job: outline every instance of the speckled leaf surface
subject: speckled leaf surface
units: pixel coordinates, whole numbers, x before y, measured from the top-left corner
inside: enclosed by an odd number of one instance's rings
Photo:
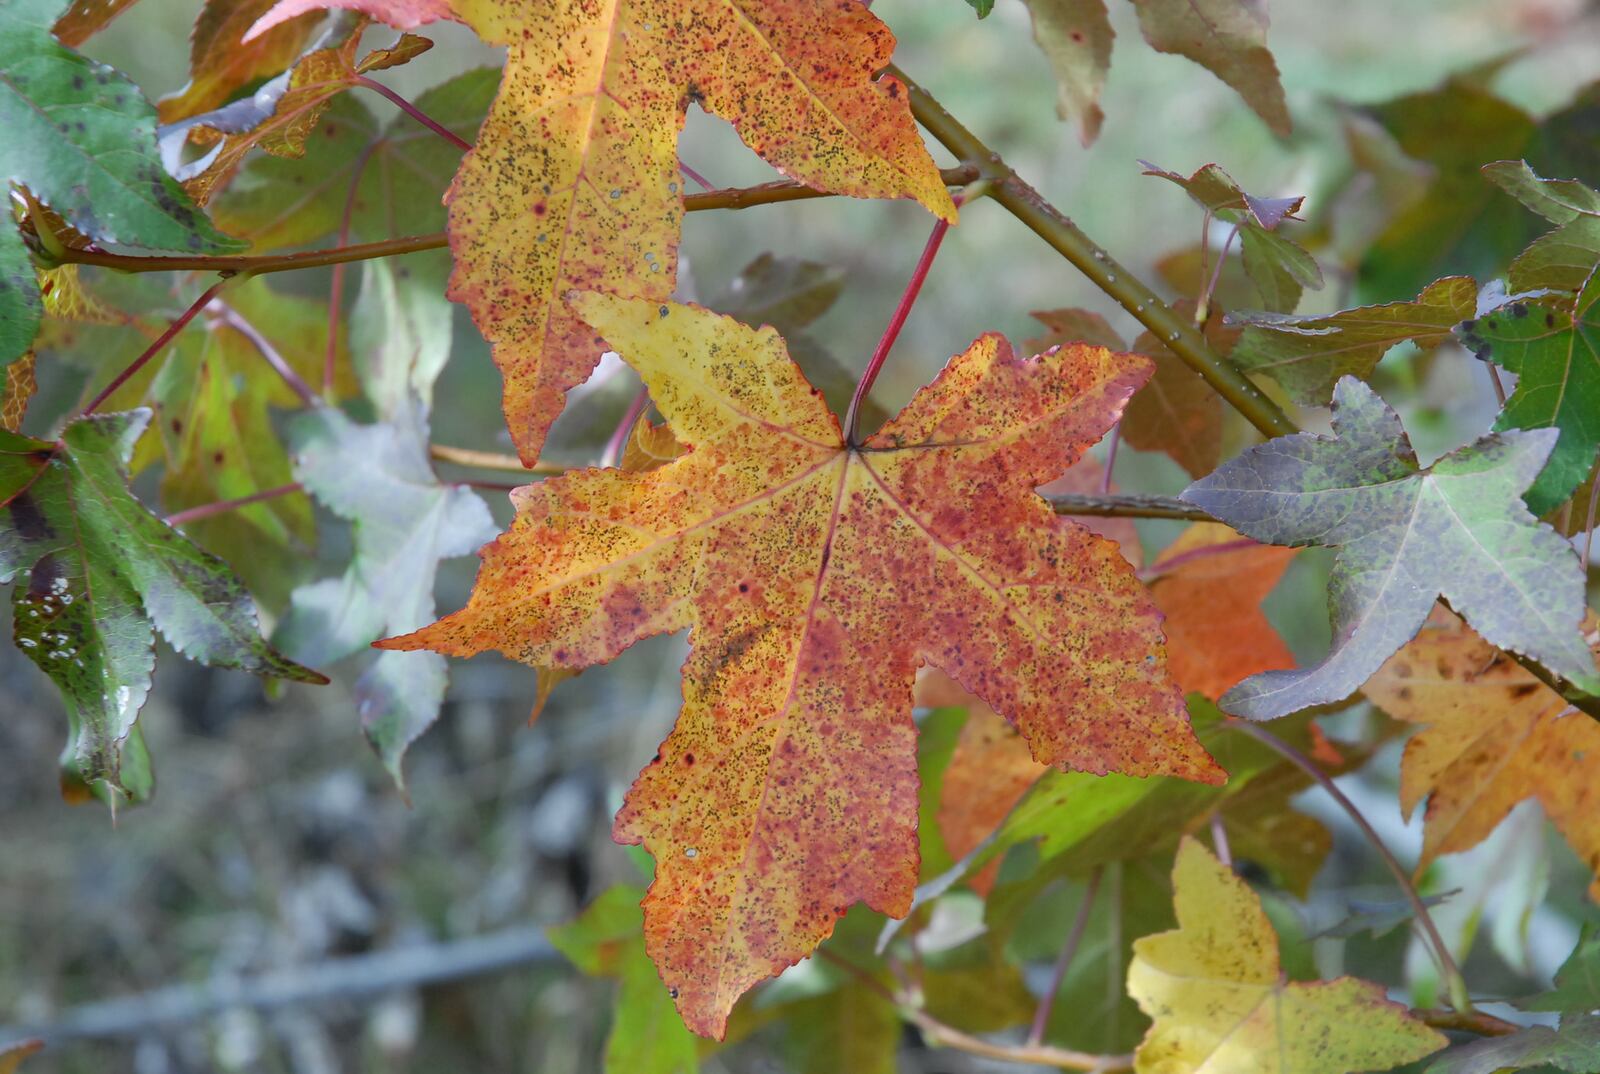
[[[63,47],[49,35],[52,21],[65,5],[61,0],[5,0],[0,5],[0,129],[4,129],[6,150],[0,158],[0,180],[21,184],[84,235],[97,240],[147,248],[210,254],[239,246],[216,230],[162,166],[156,144],[156,113],[135,84],[116,71]]]
[[[683,669],[684,705],[675,730],[629,792],[613,831],[620,842],[646,844],[658,864],[645,915],[649,949],[691,1029],[717,1036],[737,995],[808,953],[856,901],[897,916],[908,910],[917,876],[917,809],[912,684],[919,663],[937,665],[1018,725],[1037,759],[1069,769],[1175,775],[1217,783],[1223,775],[1192,737],[1180,696],[1167,677],[1156,612],[1112,544],[1052,514],[1032,490],[1065,469],[1110,425],[1149,369],[1145,359],[1082,346],[1020,361],[999,336],[982,337],[861,448],[843,446],[838,423],[786,355],[781,338],[697,308],[587,294],[575,301],[584,318],[637,370],[688,452],[649,473],[585,470],[521,489],[514,527],[488,548],[469,606],[418,633],[382,644],[463,655],[494,648],[530,664],[577,668],[603,662],[648,635],[690,628],[691,653]]]
[[[323,407],[297,418],[294,475],[317,500],[354,525],[354,553],[346,574],[297,589],[290,612],[273,639],[294,658],[324,666],[361,650],[379,636],[420,627],[435,617],[434,581],[440,559],[469,554],[496,534],[486,503],[471,489],[439,483],[428,460],[427,424],[418,405],[399,407],[386,423],[360,426],[338,411]],[[355,690],[364,731],[397,782],[403,786],[403,753],[437,718],[447,683],[446,659],[431,652],[383,652],[362,673]]]
[[[1286,982],[1280,966],[1278,939],[1254,892],[1198,842],[1188,837],[1181,843],[1173,872],[1174,902],[1179,928],[1135,941],[1127,990],[1154,1022],[1134,1056],[1137,1074],[1346,1074],[1387,1069],[1425,1056],[1446,1046],[1446,1037],[1411,1017],[1404,1007],[1387,1000],[1379,985],[1347,977],[1325,982]]]
[[[0,583],[27,574],[12,594],[17,645],[56,683],[67,703],[74,733],[65,760],[88,782],[102,781],[137,794],[139,788],[122,782],[122,752],[148,690],[154,663],[154,630],[159,630],[175,649],[200,663],[304,681],[324,680],[285,659],[261,640],[251,597],[224,565],[147,511],[127,490],[125,464],[149,419],[148,411],[94,416],[66,426],[60,445],[0,432],[0,485],[5,511],[0,517]]]
[[[1407,814],[1427,797],[1421,868],[1440,854],[1467,850],[1485,839],[1520,800],[1535,798],[1596,877],[1590,892],[1600,897],[1600,722],[1570,711],[1565,700],[1456,621],[1447,626],[1430,626],[1384,665],[1362,692],[1393,717],[1424,726],[1406,745],[1401,772],[1400,802]]]
[[[1596,1057],[1600,1055],[1600,1015],[1590,1014],[1565,1015],[1558,1027],[1532,1026],[1507,1036],[1475,1041],[1452,1051],[1428,1066],[1424,1074],[1500,1074],[1504,1072],[1536,1068],[1540,1071],[1556,1070],[1572,1074],[1594,1074]]]
[[[1600,444],[1600,268],[1593,270],[1577,294],[1551,295],[1513,302],[1460,325],[1462,340],[1482,357],[1518,375],[1517,383],[1496,421],[1496,430],[1556,428],[1560,433],[1548,462],[1524,497],[1533,513],[1543,515],[1561,504],[1590,476]]]
[[[1312,316],[1264,315],[1234,315],[1230,319],[1245,326],[1230,357],[1244,369],[1272,377],[1301,405],[1323,405],[1339,378],[1349,374],[1365,380],[1390,348],[1409,340],[1426,349],[1451,340],[1454,327],[1474,314],[1478,288],[1470,277],[1449,277],[1430,284],[1414,301],[1395,302]]]
[[[0,219],[0,366],[8,366],[29,351],[38,332],[43,310],[33,262],[20,236],[8,218]]]
[[[1553,530],[1537,522],[1520,500],[1555,445],[1551,429],[1490,434],[1423,469],[1397,416],[1366,384],[1346,376],[1334,391],[1333,437],[1300,433],[1254,447],[1187,489],[1181,497],[1258,541],[1289,546],[1316,545],[1338,547],[1328,586],[1334,638],[1330,656],[1313,667],[1261,673],[1236,686],[1220,700],[1225,710],[1254,719],[1270,719],[1308,706],[1341,700],[1355,690],[1421,628],[1437,598],[1444,596],[1483,636],[1499,647],[1526,654],[1585,690],[1600,686],[1579,626],[1583,615],[1583,582],[1575,553]]]
[[[894,79],[873,80],[893,52],[893,36],[863,5],[822,0],[616,0],[593,4],[563,3],[532,18],[522,5],[496,0],[461,0],[456,11],[487,43],[509,47],[502,88],[449,193],[451,244],[456,263],[451,296],[469,306],[505,377],[504,411],[513,439],[526,462],[534,460],[567,390],[586,378],[599,358],[589,331],[563,301],[570,289],[598,290],[630,298],[665,301],[675,286],[683,191],[676,158],[676,139],[690,101],[731,122],[746,143],[786,175],[814,186],[860,197],[913,197],[946,218],[956,213],[912,122],[904,90]]]

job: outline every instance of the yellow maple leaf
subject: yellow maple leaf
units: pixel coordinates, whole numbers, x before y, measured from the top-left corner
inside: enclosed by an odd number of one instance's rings
[[[683,670],[684,705],[674,731],[630,791],[614,827],[619,842],[646,844],[658,864],[644,913],[649,950],[691,1029],[718,1036],[741,992],[808,954],[855,901],[896,916],[908,912],[917,876],[917,784],[911,688],[918,664],[933,663],[1015,722],[1038,761],[1099,773],[1167,774],[1219,783],[1224,775],[1194,739],[1181,696],[1166,672],[1157,611],[1112,543],[1055,514],[1033,490],[1066,468],[1111,425],[1150,367],[1144,358],[1081,345],[1021,361],[997,335],[980,338],[875,436],[853,447],[775,334],[698,308],[585,294],[575,301],[583,317],[638,371],[686,452],[649,471],[581,470],[519,490],[514,527],[488,548],[468,607],[388,646],[466,655],[493,648],[535,666],[584,667],[607,661],[644,636],[690,628],[691,651]]]
[[[942,217],[954,219],[955,207],[911,120],[904,87],[893,78],[875,78],[893,53],[893,35],[865,6],[850,0],[604,0],[531,5],[507,0],[455,0],[454,13],[489,43],[509,48],[500,91],[448,194],[451,244],[455,259],[450,295],[470,308],[505,377],[504,414],[522,458],[533,462],[568,389],[587,378],[600,355],[590,331],[563,302],[570,289],[599,290],[631,298],[664,300],[673,293],[684,202],[675,144],[691,101],[731,122],[745,142],[783,173],[806,184],[855,197],[913,197]]]
[[[1407,815],[1427,796],[1421,868],[1440,854],[1464,851],[1484,840],[1519,801],[1534,797],[1596,876],[1590,895],[1600,900],[1600,723],[1571,709],[1567,702],[1504,654],[1486,643],[1455,617],[1442,615],[1389,661],[1363,686],[1363,694],[1393,717],[1426,726],[1407,743],[1402,762],[1400,799]]]
[[[1410,1016],[1403,1006],[1386,1000],[1379,985],[1349,977],[1314,983],[1286,982],[1280,966],[1277,938],[1257,896],[1198,841],[1184,837],[1173,870],[1174,902],[1179,928],[1136,940],[1128,977],[1128,992],[1153,1022],[1135,1055],[1136,1074],[1340,1074],[1389,1069],[1445,1047],[1447,1038]]]

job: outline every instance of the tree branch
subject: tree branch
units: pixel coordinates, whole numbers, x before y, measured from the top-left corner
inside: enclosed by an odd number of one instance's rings
[[[996,153],[965,128],[929,94],[892,64],[887,70],[907,86],[914,117],[942,144],[962,161],[986,161],[982,173],[999,184],[990,196],[1060,253],[1102,291],[1111,296],[1202,377],[1267,437],[1297,432],[1294,422],[1235,366],[1213,350],[1193,324],[1173,312],[1158,296],[1094,243],[1075,224],[1028,185]]]
[[[400,237],[382,241],[287,254],[200,256],[144,256],[66,248],[42,259],[52,263],[78,263],[130,272],[187,271],[213,271],[229,275],[241,273],[263,274],[348,263],[447,247],[448,235],[441,233]],[[737,210],[760,205],[835,196],[787,179],[747,188],[733,188],[688,195],[684,199],[684,211]],[[947,185],[963,186],[978,178],[980,170],[976,165],[965,165],[941,171]]]
[[[430,444],[430,455],[433,459],[475,469],[517,473],[528,475],[553,475],[562,473],[571,468],[560,464],[540,462],[531,468],[524,466],[517,456],[438,444]]]
[[[1071,493],[1059,493],[1041,496],[1057,514],[1078,516],[1146,518],[1204,522],[1215,522],[1215,518],[1199,508],[1172,497],[1132,494],[1110,494],[1102,495]]]

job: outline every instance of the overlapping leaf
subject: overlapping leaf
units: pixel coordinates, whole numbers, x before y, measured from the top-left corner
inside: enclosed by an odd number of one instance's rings
[[[620,988],[613,1004],[614,1018],[607,1040],[604,1059],[606,1074],[692,1074],[699,1069],[696,1038],[688,1032],[672,1005],[645,951],[640,904],[645,892],[628,884],[608,888],[575,922],[549,930],[550,941],[586,975],[616,978]]]
[[[658,864],[645,915],[650,949],[692,1029],[716,1035],[738,993],[808,952],[852,902],[904,914],[916,880],[912,672],[924,660],[942,668],[1018,724],[1038,759],[1071,768],[1221,779],[1193,738],[1158,642],[1157,616],[1112,545],[1053,515],[1032,490],[1068,466],[1112,421],[1148,369],[1142,359],[1084,346],[1021,362],[997,336],[981,338],[862,448],[843,446],[838,425],[786,356],[779,337],[694,308],[586,295],[579,310],[636,369],[689,452],[645,475],[589,470],[523,489],[514,529],[489,548],[467,609],[388,646],[466,654],[493,647],[531,664],[578,668],[607,660],[641,637],[692,626],[692,652],[684,668],[685,706],[675,731],[629,793],[614,830],[620,841],[647,844]]]
[[[1142,161],[1146,174],[1163,178],[1183,188],[1194,201],[1215,217],[1238,228],[1243,268],[1258,292],[1264,309],[1277,313],[1292,313],[1299,303],[1305,288],[1319,289],[1324,283],[1319,265],[1303,247],[1278,233],[1280,225],[1300,208],[1303,197],[1262,197],[1245,192],[1217,164],[1208,164],[1187,177]]]
[[[1525,161],[1500,161],[1484,166],[1482,173],[1531,210],[1558,225],[1556,229],[1534,240],[1509,266],[1510,289],[1516,293],[1533,292],[1548,288],[1565,291],[1578,291],[1600,263],[1600,194],[1576,179],[1541,179]]]
[[[136,798],[148,793],[150,776],[134,733],[134,722],[150,688],[156,629],[180,652],[202,663],[302,681],[326,681],[285,659],[260,639],[252,599],[224,565],[151,514],[127,491],[125,463],[150,417],[146,410],[81,419],[67,426],[59,445],[0,432],[0,582],[28,574],[13,592],[14,629],[19,647],[58,685],[67,704],[73,733],[63,761],[87,783],[103,782]]]
[[[1233,314],[1229,321],[1246,325],[1230,357],[1244,369],[1273,377],[1295,401],[1304,405],[1322,405],[1342,376],[1350,375],[1366,380],[1388,349],[1409,340],[1426,349],[1451,340],[1454,327],[1474,314],[1477,296],[1476,282],[1467,277],[1449,277],[1430,284],[1414,301],[1395,302],[1312,316]]]
[[[1524,496],[1530,509],[1541,516],[1563,503],[1591,473],[1600,444],[1600,268],[1596,266],[1576,294],[1543,295],[1515,301],[1460,325],[1462,340],[1482,357],[1518,375],[1518,381],[1495,423],[1495,429],[1556,429],[1559,434],[1547,464]]]
[[[398,409],[382,424],[358,425],[336,410],[322,408],[302,416],[296,424],[295,477],[325,506],[354,524],[354,556],[344,576],[297,589],[291,611],[275,639],[291,656],[323,666],[359,651],[384,634],[416,629],[435,617],[434,582],[439,560],[469,553],[494,536],[495,527],[483,499],[466,487],[440,484],[428,461],[427,424],[418,404]],[[437,717],[448,680],[445,658],[433,653],[380,653],[355,685],[364,730],[397,782],[403,785],[402,761],[405,750]]]
[[[124,76],[61,45],[51,35],[51,23],[65,6],[65,0],[6,0],[0,4],[0,127],[5,130],[6,149],[0,160],[0,183],[18,183],[89,239],[148,248],[201,253],[231,250],[238,245],[213,228],[162,166],[157,149],[155,112],[135,85]],[[0,364],[7,364],[24,354],[39,324],[39,293],[25,248],[11,225],[9,207],[0,222]]]
[[[1600,896],[1600,722],[1571,711],[1564,699],[1457,622],[1446,626],[1430,626],[1386,664],[1362,689],[1366,696],[1394,717],[1425,726],[1405,747],[1400,792],[1401,808],[1409,813],[1427,796],[1422,866],[1438,855],[1467,850],[1489,835],[1519,801],[1534,797],[1596,876],[1592,891]]]
[[[1293,656],[1264,615],[1259,605],[1277,584],[1294,554],[1293,550],[1257,544],[1218,524],[1195,524],[1164,551],[1152,567],[1159,574],[1151,584],[1151,594],[1167,617],[1164,625],[1173,677],[1186,692],[1198,692],[1214,700],[1248,675],[1293,666]]]
[[[1249,718],[1267,719],[1350,695],[1420,628],[1441,594],[1485,637],[1502,648],[1526,654],[1584,689],[1600,689],[1600,681],[1578,626],[1583,614],[1583,582],[1574,553],[1554,531],[1536,521],[1520,500],[1555,445],[1552,430],[1514,431],[1489,435],[1423,469],[1395,413],[1363,383],[1347,376],[1335,388],[1332,438],[1303,433],[1280,438],[1251,449],[1183,492],[1183,498],[1258,541],[1293,546],[1313,544],[1339,547],[1328,586],[1335,638],[1328,658],[1311,668],[1265,672],[1241,683],[1222,697],[1223,708]]]
[[[1447,1039],[1410,1016],[1402,1006],[1388,1001],[1379,985],[1350,978],[1314,983],[1285,982],[1279,964],[1278,940],[1258,900],[1246,885],[1197,841],[1184,839],[1173,872],[1178,929],[1138,940],[1128,978],[1128,991],[1155,1022],[1134,1055],[1137,1074],[1351,1074],[1358,1071],[1385,1070],[1444,1048]]]
[[[314,28],[315,16],[292,20],[261,36],[241,43],[241,36],[272,6],[275,0],[206,0],[190,35],[190,80],[181,90],[157,102],[161,120],[167,124],[215,108],[256,81],[271,78],[294,65]]]
[[[707,5],[686,5],[680,0],[636,0],[590,9],[574,6],[537,21],[506,0],[470,0],[454,9],[487,43],[509,47],[501,92],[450,190],[450,231],[455,263],[450,295],[468,306],[506,378],[504,415],[523,460],[533,462],[568,389],[585,379],[599,358],[589,331],[563,302],[571,289],[599,290],[631,298],[665,300],[675,285],[683,190],[676,159],[676,135],[691,100],[732,123],[750,146],[784,173],[809,184],[856,197],[912,197],[951,219],[955,208],[912,124],[904,90],[893,78],[875,78],[892,53],[893,35],[863,6],[808,0],[723,0]]]
[[[1096,140],[1103,121],[1103,112],[1099,103],[1110,63],[1114,34],[1104,0],[1027,0],[1034,39],[1049,62],[1057,80],[1057,112],[1062,120],[1076,119],[1082,141],[1086,146]]]

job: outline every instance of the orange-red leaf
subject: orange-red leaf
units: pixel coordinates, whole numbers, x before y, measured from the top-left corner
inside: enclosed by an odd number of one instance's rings
[[[888,63],[895,41],[886,27],[860,3],[823,0],[628,0],[556,5],[535,14],[511,0],[457,0],[456,13],[490,43],[509,47],[500,93],[449,191],[449,227],[456,265],[450,295],[470,308],[505,377],[504,413],[522,458],[534,460],[567,390],[586,379],[599,357],[590,332],[563,302],[568,290],[597,290],[630,298],[665,301],[674,291],[683,202],[675,143],[691,101],[731,122],[745,142],[786,175],[819,188],[861,197],[912,197],[949,219],[956,211],[911,119],[904,89],[895,79],[874,77]]]
[[[1144,358],[1081,345],[1023,361],[997,335],[980,338],[875,436],[854,449],[771,329],[753,329],[699,308],[589,294],[574,299],[580,314],[638,371],[687,452],[655,470],[575,472],[519,490],[514,527],[489,547],[468,607],[388,646],[466,655],[493,648],[531,664],[581,668],[606,661],[644,636],[690,628],[691,651],[683,669],[684,706],[672,733],[630,791],[614,827],[618,841],[646,844],[658,864],[645,909],[648,948],[690,1028],[718,1036],[738,995],[810,952],[855,901],[896,916],[908,912],[917,875],[917,795],[911,685],[919,663],[937,666],[1016,723],[1036,759],[1063,767],[1221,781],[1225,776],[1195,740],[1160,644],[1159,615],[1112,544],[1052,512],[1033,490],[1068,467],[1114,420],[1149,368]]]
[[[1188,528],[1157,560],[1153,568],[1161,575],[1151,584],[1151,593],[1167,618],[1164,627],[1169,646],[1169,663],[1174,678],[1186,692],[1198,692],[1214,699],[1243,679],[1258,672],[1295,666],[1293,656],[1260,609],[1260,603],[1276,585],[1297,550],[1258,544],[1217,523],[1199,523]]]
[[[191,32],[190,80],[183,89],[158,101],[159,118],[166,124],[215,108],[249,82],[276,75],[296,62],[314,26],[315,19],[300,19],[291,25],[278,25],[272,32],[241,43],[242,34],[272,5],[272,0],[208,0]]]
[[[441,19],[454,18],[448,0],[281,0],[250,27],[244,38],[245,43],[249,43],[279,25],[308,12],[330,8],[353,10],[399,29],[406,30]]]
[[[1431,624],[1383,666],[1363,688],[1364,695],[1393,716],[1425,727],[1406,745],[1401,772],[1401,805],[1408,814],[1427,796],[1421,867],[1440,854],[1466,850],[1483,840],[1518,802],[1534,797],[1596,876],[1590,895],[1600,900],[1600,723],[1570,708],[1561,697],[1455,619],[1443,625]]]

